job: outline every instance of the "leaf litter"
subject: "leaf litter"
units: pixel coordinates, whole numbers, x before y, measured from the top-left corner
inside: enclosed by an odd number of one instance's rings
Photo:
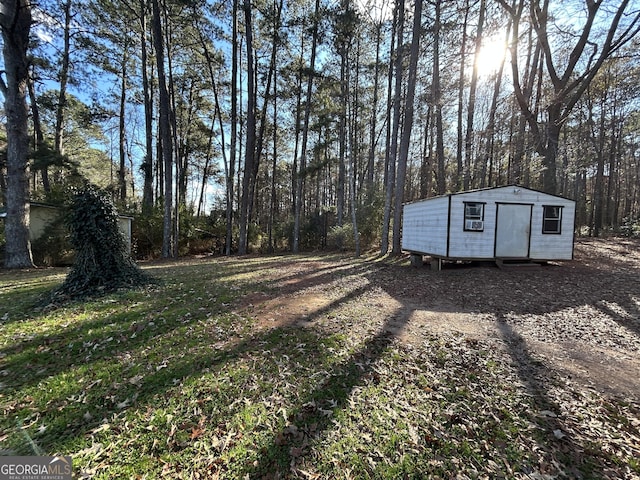
[[[592,478],[640,478],[640,411],[637,380],[624,383],[623,367],[634,366],[639,348],[637,275],[640,262],[637,253],[623,255],[599,241],[577,243],[577,261],[523,272],[505,272],[491,268],[454,268],[438,272],[408,267],[406,262],[354,261],[345,257],[286,257],[186,260],[166,270],[165,276],[180,279],[157,287],[154,294],[166,298],[146,320],[130,317],[123,329],[125,341],[110,328],[105,336],[97,329],[87,337],[69,338],[82,361],[101,363],[110,352],[117,370],[80,374],[78,386],[85,394],[65,393],[66,404],[48,397],[47,407],[38,402],[28,384],[13,381],[1,399],[4,411],[33,420],[32,435],[48,449],[72,454],[83,478],[129,477],[133,471],[140,478],[518,478],[527,479]],[[4,346],[1,369],[10,372],[20,364]],[[56,418],[70,409],[78,418],[56,426]],[[191,302],[186,308],[169,299],[174,294]],[[73,442],[58,441],[59,433],[70,430]],[[190,285],[189,279],[200,276],[210,284]],[[21,337],[24,349],[37,340]],[[593,260],[607,251],[607,262]],[[617,368],[607,380],[607,365]],[[587,350],[607,357],[589,358]],[[45,387],[56,375],[41,379]],[[131,333],[131,323],[144,327]]]

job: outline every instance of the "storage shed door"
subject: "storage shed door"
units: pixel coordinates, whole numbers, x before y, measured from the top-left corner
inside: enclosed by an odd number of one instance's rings
[[[497,209],[497,222],[495,244],[495,258],[527,258],[529,255],[532,205],[512,204],[498,204]]]

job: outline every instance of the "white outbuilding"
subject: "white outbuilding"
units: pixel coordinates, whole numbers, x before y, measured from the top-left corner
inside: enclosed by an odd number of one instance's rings
[[[402,231],[402,249],[412,254],[412,261],[421,260],[423,255],[431,256],[433,265],[439,270],[443,261],[489,260],[500,263],[509,262],[542,262],[573,259],[575,211],[575,201],[516,185],[504,186],[454,193],[404,204]]]

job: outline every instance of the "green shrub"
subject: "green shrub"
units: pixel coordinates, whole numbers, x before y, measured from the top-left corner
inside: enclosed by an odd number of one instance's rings
[[[330,228],[328,236],[328,246],[342,250],[355,250],[355,245],[353,225],[350,223],[346,223],[341,226],[334,226]]]
[[[630,217],[625,217],[620,227],[620,232],[623,236],[630,237],[640,237],[640,218],[634,219]]]
[[[194,215],[192,210],[185,208],[180,208],[178,250],[179,255],[220,254],[224,252],[226,237],[226,227],[224,212],[212,211],[211,215],[206,217],[198,217]],[[162,205],[158,205],[151,213],[139,213],[134,216],[132,236],[133,248],[137,258],[151,259],[159,257],[162,251],[163,235],[163,222],[164,214]]]
[[[148,213],[138,213],[134,215],[132,226],[132,251],[135,252],[136,258],[149,259],[161,256],[163,236],[163,208],[161,204]]]
[[[330,234],[330,227],[335,221],[335,207],[325,207],[317,209],[306,218],[301,227],[300,240],[300,246],[302,250],[324,249],[328,247],[333,248],[334,246],[329,238]]]
[[[364,203],[358,208],[357,212],[358,230],[361,238],[360,242],[363,249],[379,248],[381,237],[382,221],[384,210],[384,198],[380,195],[374,195],[369,203]]]
[[[218,212],[212,211],[209,216],[195,216],[192,211],[184,209],[181,214],[180,220],[179,251],[181,255],[223,254],[226,240],[226,226],[224,218],[224,212]]]

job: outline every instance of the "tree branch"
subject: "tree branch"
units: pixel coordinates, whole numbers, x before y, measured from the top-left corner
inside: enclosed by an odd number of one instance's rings
[[[529,107],[529,93],[524,92],[520,80],[520,76],[518,58],[519,30],[520,20],[524,7],[524,1],[521,0],[517,8],[509,6],[504,0],[497,0],[508,12],[512,18],[513,27],[510,47],[511,57],[512,79],[516,100],[523,115],[530,127],[534,138],[540,138],[541,133],[534,114]]]
[[[589,36],[599,8],[601,3],[588,2],[588,14],[587,21],[583,29],[579,39],[569,56],[569,61],[562,78],[562,84],[565,85],[568,83],[574,72],[577,64],[586,46],[589,42]],[[590,63],[596,53],[595,50],[588,63]]]
[[[549,0],[544,0],[544,4],[542,9],[540,9],[539,4],[533,1],[532,1],[530,6],[531,18],[532,23],[538,37],[538,41],[542,47],[548,72],[552,83],[556,92],[561,89],[563,83],[559,77],[553,63],[553,59],[547,33],[548,9]]]
[[[637,13],[631,24],[615,42],[614,37],[629,0],[623,0],[617,11],[612,21],[599,57],[593,66],[585,72],[582,76],[565,86],[564,91],[569,100],[565,103],[564,116],[570,112],[587,88],[600,69],[605,60],[609,58],[614,52],[619,49],[633,38],[629,33],[640,30],[640,26],[636,25],[640,20],[640,13]]]

